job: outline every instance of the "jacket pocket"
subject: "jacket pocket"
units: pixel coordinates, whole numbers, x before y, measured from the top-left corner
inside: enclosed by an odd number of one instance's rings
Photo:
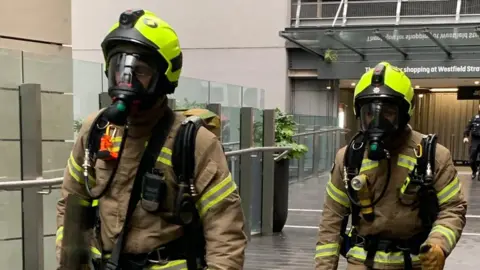
[[[113,170],[116,165],[116,161],[109,161],[107,162],[101,159],[97,159],[95,165],[95,180],[96,180],[94,184],[90,184],[92,195],[97,196],[104,191],[105,188],[111,189],[113,187],[113,183],[112,183],[107,187],[109,181]],[[127,175],[121,173],[121,167],[118,167],[114,177],[113,182],[117,180],[121,178],[125,178]]]

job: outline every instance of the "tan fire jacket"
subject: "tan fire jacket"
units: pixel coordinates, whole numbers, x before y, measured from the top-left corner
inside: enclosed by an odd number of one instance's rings
[[[418,208],[414,209],[401,203],[399,199],[400,190],[406,179],[416,163],[414,149],[421,140],[422,134],[408,130],[406,144],[391,157],[392,170],[390,182],[385,195],[374,208],[375,219],[371,224],[362,219],[358,226],[358,234],[362,236],[371,235],[378,235],[391,239],[407,239],[421,232],[421,221],[418,216]],[[465,225],[467,205],[461,187],[449,150],[437,143],[435,160],[436,176],[434,182],[440,208],[440,213],[426,242],[440,245],[447,256],[451,253],[459,239]],[[346,146],[338,151],[327,186],[322,219],[319,228],[315,259],[316,270],[334,270],[338,268],[339,248],[341,243],[340,230],[343,217],[350,213],[350,202],[347,196],[343,180],[343,163]],[[365,153],[360,172],[368,176],[370,188],[374,198],[378,197],[386,182],[387,172],[387,160],[376,162],[368,159]],[[377,252],[374,261],[374,269],[403,269],[403,256],[401,252],[393,253]],[[348,261],[363,262],[366,258],[366,251],[360,247],[353,247],[347,254]],[[412,260],[415,268],[419,266],[419,256],[413,256]]]
[[[246,236],[243,231],[244,219],[236,184],[232,179],[222,147],[218,139],[203,127],[199,130],[196,140],[195,160],[196,190],[196,205],[202,220],[206,244],[206,259],[209,269],[230,270],[243,268],[246,243]],[[122,228],[136,172],[144,149],[156,120],[161,118],[164,110],[160,105],[146,113],[133,119],[119,167],[109,190],[98,202],[101,222],[101,240],[104,247],[92,247],[93,255],[99,256],[102,249],[105,254],[112,251],[118,234]],[[162,217],[162,213],[151,213],[144,210],[139,203],[133,214],[131,228],[127,236],[124,252],[136,254],[151,252],[156,248],[178,238],[182,235],[181,227],[167,223]],[[57,260],[59,260],[63,230],[65,207],[65,198],[70,194],[77,194],[91,201],[85,190],[83,176],[84,149],[88,132],[97,112],[86,119],[78,135],[66,167],[62,189],[62,196],[57,205]],[[175,121],[155,167],[165,174],[168,184],[168,190],[164,203],[165,210],[172,211],[174,200],[174,175],[171,158],[175,135],[184,117],[180,114],[175,114]],[[93,170],[89,172],[91,185],[95,185],[91,192],[96,195],[104,188],[113,168],[115,161],[105,161],[98,159]],[[115,134],[111,131],[115,150],[118,151],[123,132],[123,128],[116,128]],[[172,263],[176,270],[184,261]]]

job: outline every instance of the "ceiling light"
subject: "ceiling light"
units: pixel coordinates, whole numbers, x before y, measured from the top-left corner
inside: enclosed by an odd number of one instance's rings
[[[353,82],[352,81],[351,86],[355,86],[356,84],[357,83]]]
[[[419,85],[415,85],[415,89],[417,89],[421,87]]]
[[[433,88],[429,90],[432,92],[454,92],[458,91],[458,88]]]
[[[480,82],[479,81],[477,81],[474,82],[477,86]]]
[[[329,86],[327,86],[326,89],[330,90],[332,88]]]
[[[425,96],[423,94],[419,94],[418,96],[419,98],[423,98]]]

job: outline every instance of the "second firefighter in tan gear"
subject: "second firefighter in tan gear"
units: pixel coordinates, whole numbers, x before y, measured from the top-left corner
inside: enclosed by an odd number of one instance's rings
[[[410,187],[412,171],[416,168],[420,143],[425,136],[415,131],[407,124],[409,116],[404,114],[405,119],[397,122],[391,120],[402,114],[402,107],[411,114],[413,110],[413,103],[410,107],[404,101],[413,102],[413,91],[409,79],[398,69],[385,62],[365,74],[357,85],[354,104],[358,106],[357,115],[361,111],[363,115],[360,120],[369,119],[364,126],[364,133],[369,139],[373,137],[372,141],[365,140],[366,147],[357,176],[351,180],[352,188],[357,191],[356,199],[359,205],[368,206],[358,212],[359,222],[353,230],[355,237],[350,247],[345,250],[349,270],[386,269],[406,269],[405,263],[407,256],[413,270],[442,270],[446,259],[451,253],[459,240],[466,221],[465,217],[467,206],[458,176],[448,149],[437,143],[434,159],[434,172],[433,187],[439,207],[438,215],[426,233],[419,215],[419,195],[414,193],[404,194]],[[352,214],[352,199],[345,181],[347,172],[344,166],[348,146],[338,150],[327,185],[322,217],[318,233],[315,260],[316,270],[336,270],[348,236],[341,234],[345,218]],[[417,251],[406,253],[384,243],[405,243],[423,233],[425,237],[421,243],[417,243]],[[388,128],[376,124],[387,120],[399,129],[393,132],[394,136],[388,138],[381,133],[388,133]],[[367,239],[376,239],[377,252],[369,253],[371,242]],[[377,133],[377,142],[385,144],[371,147],[375,138],[367,132]],[[376,154],[370,153],[383,147],[386,153]],[[373,110],[361,106],[370,106]],[[372,200],[378,202],[372,206]],[[384,78],[376,78],[378,74]],[[361,102],[362,97],[367,97]],[[383,120],[377,119],[384,116]]]

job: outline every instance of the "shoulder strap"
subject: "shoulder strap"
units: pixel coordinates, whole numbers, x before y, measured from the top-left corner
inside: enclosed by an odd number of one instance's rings
[[[346,169],[347,177],[350,181],[359,174],[363,160],[366,143],[364,134],[362,132],[358,132],[352,139],[349,144],[345,152],[344,157],[344,166]],[[360,208],[355,205],[356,204],[351,203],[352,226],[357,226],[359,222],[360,218]],[[341,231],[346,235],[346,229],[348,222],[348,216],[346,216],[343,221]],[[356,201],[358,199],[356,193],[350,185],[347,191]]]
[[[92,122],[92,126],[91,126],[85,143],[86,147],[89,151],[89,158],[93,160],[94,157],[100,148],[100,140],[101,138],[104,134],[106,130],[107,124],[108,126],[108,121],[104,115],[105,109],[101,109],[97,116],[95,118]]]
[[[160,153],[161,149],[167,138],[174,121],[174,115],[170,108],[167,108],[164,116],[154,127],[146,149],[139,164],[131,193],[124,223],[113,250],[111,258],[107,262],[105,268],[107,270],[117,270],[121,252],[123,250],[125,238],[128,232],[128,227],[131,220],[131,217],[141,196],[141,185],[144,174],[153,168]]]
[[[191,185],[190,180],[194,178],[195,160],[195,144],[196,136],[200,127],[202,126],[202,119],[197,116],[190,116],[185,119],[181,124],[178,130],[175,140],[173,150],[172,159],[172,163],[175,174],[177,177],[177,184],[182,184],[180,183]]]
[[[366,145],[365,138],[364,134],[362,132],[358,132],[352,139],[349,144],[345,152],[344,157],[344,165],[347,171],[347,176],[350,180],[359,174],[363,159]]]
[[[416,150],[417,158],[417,165],[415,169],[416,177],[420,184],[419,195],[420,201],[419,212],[419,216],[422,221],[422,225],[424,228],[425,232],[430,232],[433,224],[437,217],[439,210],[439,204],[436,192],[433,186],[433,182],[435,175],[435,156],[437,137],[435,134],[430,134],[421,139],[420,148],[422,153],[418,153],[419,149]]]
[[[424,184],[429,184],[433,181],[435,170],[435,160],[437,137],[435,134],[430,134],[423,137],[420,143],[418,148],[416,149],[417,161],[416,172],[417,176],[423,177]]]
[[[201,118],[197,116],[190,116],[183,121],[177,133],[173,149],[172,158],[172,163],[175,174],[178,187],[179,187],[174,204],[174,219],[175,223],[182,225],[184,230],[183,242],[183,246],[186,257],[188,269],[197,269],[197,259],[200,259],[200,264],[207,266],[203,260],[205,253],[205,241],[201,224],[199,221],[199,214],[195,206],[193,198],[196,194],[194,184],[196,159],[195,161],[196,136],[203,123]]]

